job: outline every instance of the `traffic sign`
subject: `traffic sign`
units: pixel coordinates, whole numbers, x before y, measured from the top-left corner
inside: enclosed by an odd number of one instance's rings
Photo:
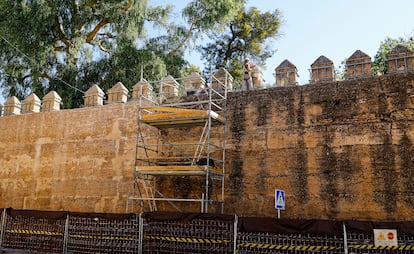
[[[284,190],[275,189],[275,207],[276,209],[280,209],[284,210],[285,208],[285,194]]]

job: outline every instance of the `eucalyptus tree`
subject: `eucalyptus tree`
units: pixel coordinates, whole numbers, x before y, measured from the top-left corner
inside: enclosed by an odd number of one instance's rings
[[[236,18],[237,14],[244,4],[244,0],[193,0],[183,9],[182,14],[188,26],[189,27],[180,27],[179,32],[181,37],[174,46],[173,50],[168,53],[175,54],[180,49],[188,45],[188,41],[192,39],[196,39],[203,35],[213,32],[222,32],[225,26]]]
[[[82,91],[86,91],[92,84],[97,83],[106,90],[120,80],[129,88],[139,80],[143,71],[145,79],[156,80],[168,74],[179,77],[182,71],[190,65],[184,57],[184,53],[195,48],[201,41],[197,39],[228,31],[228,24],[235,26],[241,21],[239,16],[244,4],[244,0],[190,0],[182,11],[183,22],[177,23],[172,15],[173,5],[155,6],[148,0],[108,0],[104,1],[92,0],[87,1],[77,0],[2,0],[0,4],[0,85],[4,96],[15,95],[22,99],[33,91],[40,96],[52,90],[57,91],[63,99],[65,108],[76,107],[82,104]],[[273,22],[273,19],[265,19],[258,24],[270,28],[264,22]]]
[[[227,25],[224,32],[214,32],[212,36],[213,41],[199,49],[206,60],[207,66],[212,63],[215,69],[221,66],[227,67],[235,79],[236,83],[241,80],[243,68],[243,58],[252,58],[258,65],[265,66],[265,61],[275,52],[269,43],[274,39],[278,37],[282,18],[281,12],[277,9],[273,11],[261,12],[255,7],[247,9],[243,7],[238,12],[237,17]]]
[[[41,0],[37,1],[19,0],[3,0],[0,7],[0,73],[0,84],[5,95],[15,95],[22,98],[32,91],[42,95],[52,89],[57,90],[64,100],[64,107],[78,106],[81,102],[82,91],[86,90],[92,82],[98,82],[98,80],[89,80],[84,78],[94,76],[90,73],[98,73],[102,78],[111,66],[111,56],[117,52],[122,51],[144,35],[144,24],[147,19],[157,17],[153,21],[157,22],[163,18],[159,14],[168,15],[168,10],[161,8],[151,8],[145,0],[136,1],[132,0],[83,1],[79,0]]]

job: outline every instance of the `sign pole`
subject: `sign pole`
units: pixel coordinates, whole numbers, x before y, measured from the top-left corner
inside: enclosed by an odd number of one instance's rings
[[[280,209],[277,209],[278,213],[277,218],[280,219]]]

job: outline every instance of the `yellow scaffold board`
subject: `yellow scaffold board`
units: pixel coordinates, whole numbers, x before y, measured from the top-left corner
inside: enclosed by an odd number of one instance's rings
[[[202,176],[206,175],[207,171],[207,166],[203,165],[198,165],[200,166],[139,166],[137,170],[137,172],[142,174],[149,175],[166,175],[187,176]],[[209,167],[210,172],[217,173],[215,174],[219,174],[221,173],[221,169],[212,167]]]
[[[224,123],[224,118],[213,111],[208,110],[186,109],[170,107],[153,107],[144,109],[148,113],[141,116],[141,120],[145,123],[158,128],[165,127],[178,126],[201,125],[205,123],[210,115],[213,121],[213,122]]]

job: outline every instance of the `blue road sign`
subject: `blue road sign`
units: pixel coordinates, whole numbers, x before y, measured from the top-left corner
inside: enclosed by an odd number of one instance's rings
[[[275,189],[275,207],[276,209],[280,209],[284,210],[285,208],[285,194],[284,190]]]

